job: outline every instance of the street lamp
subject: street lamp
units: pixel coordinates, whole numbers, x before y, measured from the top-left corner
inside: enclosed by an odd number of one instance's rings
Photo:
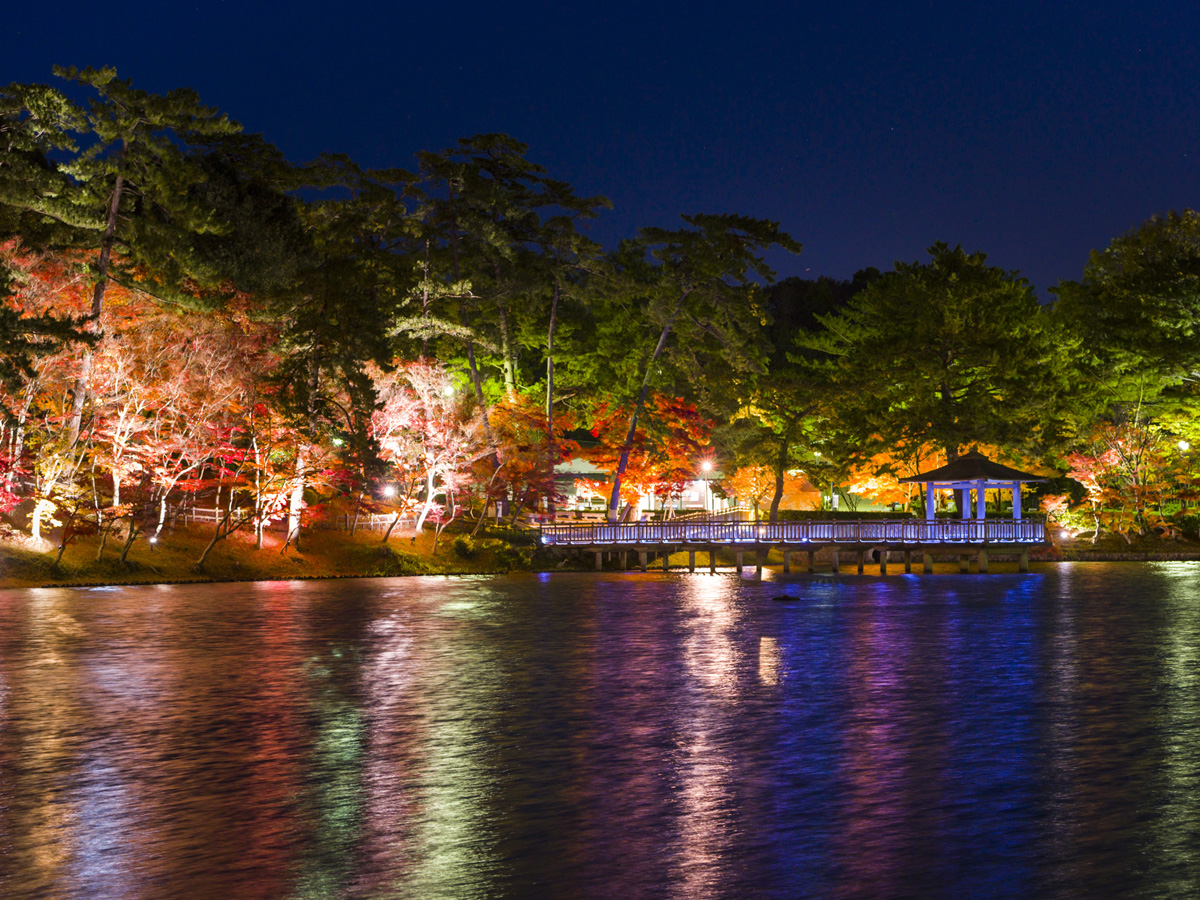
[[[382,491],[382,495],[386,498],[392,498],[395,494],[395,486],[388,484],[383,487]]]

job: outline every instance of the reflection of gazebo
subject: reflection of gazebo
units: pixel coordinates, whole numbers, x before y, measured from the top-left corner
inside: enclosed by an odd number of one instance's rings
[[[940,489],[951,489],[964,491],[967,502],[963,504],[962,519],[971,518],[970,511],[975,508],[975,519],[986,519],[985,490],[1008,490],[1012,492],[1013,519],[1021,519],[1020,483],[1042,482],[1046,479],[1014,469],[992,461],[976,450],[972,450],[946,465],[919,475],[899,479],[900,483],[918,483],[925,484],[926,518],[931,521],[935,516],[935,490]],[[974,490],[977,500],[972,504],[970,495]]]

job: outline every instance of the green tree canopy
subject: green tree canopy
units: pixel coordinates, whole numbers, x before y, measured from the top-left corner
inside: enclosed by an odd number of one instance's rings
[[[626,448],[619,459],[610,498],[609,516],[617,517],[621,480],[628,462],[628,452],[652,385],[675,391],[685,380],[703,407],[713,406],[713,388],[733,388],[729,375],[762,369],[771,346],[762,333],[769,320],[763,301],[761,283],[773,281],[774,274],[762,255],[775,246],[798,254],[802,246],[772,222],[738,215],[683,215],[685,229],[645,228],[636,239],[624,242],[613,257],[615,275],[610,292],[598,311],[595,349],[592,356],[596,384],[609,386],[628,402],[631,411]]]
[[[951,460],[971,444],[986,443],[1034,449],[1058,441],[1063,420],[1061,413],[1073,383],[1063,336],[1054,330],[1027,281],[1016,274],[987,264],[985,255],[938,243],[930,248],[930,263],[900,263],[856,296],[842,313],[818,317],[823,330],[800,343],[825,355],[809,363],[836,385],[836,397],[830,409],[833,427],[848,456],[864,459],[879,451],[910,452],[927,443],[943,448]]]

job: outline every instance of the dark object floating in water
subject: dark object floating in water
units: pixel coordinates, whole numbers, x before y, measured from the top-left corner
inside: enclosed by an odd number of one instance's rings
[[[785,595],[777,595],[772,598],[774,601],[781,602],[792,602],[798,600],[799,598],[792,596],[784,594]]]

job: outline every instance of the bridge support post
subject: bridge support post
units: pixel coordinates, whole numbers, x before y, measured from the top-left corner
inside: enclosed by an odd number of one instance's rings
[[[885,547],[879,550],[880,575],[887,575],[888,557],[889,553],[888,549]]]
[[[743,564],[743,551],[739,550],[736,553],[736,562],[737,574],[739,578],[742,576]]]
[[[600,572],[603,568],[603,553],[600,551],[595,551],[595,570]]]
[[[689,573],[695,573],[695,559],[696,553],[694,549],[689,549],[688,553],[689,557],[688,567]]]
[[[981,573],[987,573],[989,564],[988,552],[986,548],[978,550],[977,561],[978,571]]]
[[[912,554],[910,550],[905,550],[903,555],[904,559],[904,570],[906,574],[910,574],[912,570]]]
[[[835,574],[839,573],[839,555],[838,548],[835,546],[831,548],[832,572]]]
[[[623,571],[627,570],[627,551],[621,550],[619,555],[619,559],[620,569]]]
[[[755,550],[756,559],[755,580],[761,580],[764,562],[764,551],[760,546]]]
[[[864,574],[865,556],[865,551],[861,549],[857,551],[857,574]]]
[[[928,552],[923,552],[923,574],[932,574],[934,562],[932,554]]]
[[[1029,552],[1027,548],[1023,548],[1019,556],[1018,564],[1020,572],[1027,573],[1029,570]]]
[[[788,548],[784,547],[782,551],[783,563],[783,571],[786,575],[791,572],[790,563],[790,551]]]
[[[969,572],[969,556],[965,554],[959,554],[959,569],[960,573],[965,573]]]
[[[648,555],[646,551],[639,551],[640,569],[643,573],[647,571],[647,557]]]
[[[715,547],[711,546],[708,548],[709,562],[709,573],[715,575],[716,571],[716,564]]]
[[[670,547],[663,548],[662,559],[662,564],[663,572],[669,572]]]

